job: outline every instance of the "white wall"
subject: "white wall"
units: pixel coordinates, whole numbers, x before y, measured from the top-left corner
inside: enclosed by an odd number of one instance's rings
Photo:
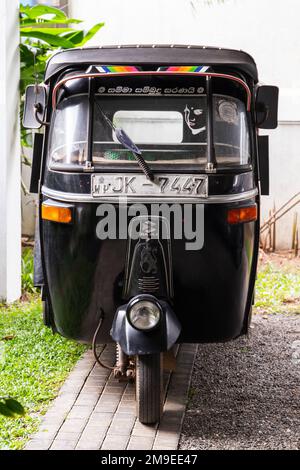
[[[22,215],[21,213],[22,221],[22,235],[27,236],[33,236],[35,232],[35,223],[37,211],[37,201],[38,199],[36,194],[24,194],[24,191],[22,190],[21,198],[22,204]],[[22,175],[22,179],[27,189],[30,187],[31,169],[32,168],[24,164],[23,163],[21,169]],[[31,161],[31,152],[26,149],[27,158]]]
[[[99,21],[104,21],[105,25],[88,45],[109,44],[167,43],[198,44],[242,49],[253,55],[258,66],[260,81],[280,87],[279,119],[280,123],[278,130],[270,131],[271,196],[263,198],[263,218],[265,218],[274,201],[277,207],[300,189],[298,176],[300,172],[300,33],[299,25],[300,11],[300,0],[229,0],[209,2],[202,0],[70,0],[71,16],[85,20],[85,26],[89,27]],[[278,225],[277,241],[280,248],[289,248],[291,243],[291,216],[282,219]]]
[[[1,0],[0,5],[0,165],[1,169],[0,174],[0,299],[9,302],[13,301],[20,297],[21,291],[21,280],[20,276],[21,268],[21,214],[20,191],[20,158],[18,117],[19,113],[18,101],[19,69],[19,55],[18,10],[19,4],[18,0]]]

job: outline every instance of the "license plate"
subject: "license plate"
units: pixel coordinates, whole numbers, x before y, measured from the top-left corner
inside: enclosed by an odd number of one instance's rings
[[[91,193],[93,197],[114,196],[127,196],[142,197],[146,196],[167,197],[175,198],[179,196],[181,197],[207,197],[207,175],[170,175],[160,174],[155,176],[155,181],[151,182],[142,174],[128,174],[124,175],[112,174],[93,174],[91,177]]]

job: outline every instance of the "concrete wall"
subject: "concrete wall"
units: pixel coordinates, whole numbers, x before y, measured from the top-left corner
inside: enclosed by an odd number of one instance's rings
[[[21,214],[20,191],[20,157],[19,134],[19,122],[18,118],[19,112],[18,102],[19,68],[19,53],[18,10],[19,4],[18,0],[1,0],[0,5],[0,165],[1,169],[0,174],[0,300],[13,301],[21,295],[21,280],[20,276],[21,268]]]
[[[175,43],[208,45],[242,49],[252,54],[258,65],[260,81],[280,86],[280,96],[279,113],[280,124],[278,129],[270,132],[271,196],[263,198],[262,218],[267,217],[269,209],[275,204],[277,208],[300,189],[299,179],[300,167],[299,135],[300,129],[300,62],[299,58],[300,44],[299,24],[300,10],[300,2],[296,0],[275,1],[271,0],[226,0],[222,1],[190,0],[129,0],[70,0],[71,16],[84,19],[87,27],[100,20],[107,23],[89,44],[160,43]],[[277,226],[277,240],[279,248],[290,248],[291,239],[291,215],[283,218]]]
[[[270,131],[270,163],[271,195],[263,198],[262,219],[266,218],[274,203],[278,207],[299,190],[300,158],[299,142],[300,134],[300,37],[299,30],[300,2],[296,0],[275,1],[271,0],[226,0],[222,1],[188,0],[84,0],[70,0],[71,16],[85,19],[87,27],[100,20],[105,22],[105,26],[89,44],[166,43],[198,44],[242,49],[250,53],[256,60],[261,82],[280,86],[279,118],[280,122],[278,130]],[[279,248],[289,248],[291,244],[292,214],[282,219],[277,225],[277,240]]]
[[[25,194],[22,189],[22,212],[21,217],[22,215],[22,234],[25,236],[33,236],[35,232],[36,206],[37,208],[37,195],[29,194]],[[30,186],[31,168],[29,166],[22,164],[22,180],[28,190]],[[25,152],[28,159],[31,160],[31,153],[30,149],[25,149]]]

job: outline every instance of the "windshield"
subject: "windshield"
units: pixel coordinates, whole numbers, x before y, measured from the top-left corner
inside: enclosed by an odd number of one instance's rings
[[[136,158],[130,150],[122,145],[116,136],[114,128],[121,128],[140,149],[144,160],[155,167],[165,163],[205,166],[207,159],[207,99],[202,88],[199,94],[189,96],[178,94],[165,96],[148,94],[136,96],[129,94],[119,96],[96,93],[94,97],[92,161],[94,166],[125,164],[136,164]],[[62,100],[58,105],[52,122],[50,140],[50,165],[64,164],[83,165],[87,162],[88,142],[89,103],[87,94],[71,96]],[[212,94],[214,144],[217,166],[222,167],[250,164],[250,141],[245,104],[241,99],[221,93]]]

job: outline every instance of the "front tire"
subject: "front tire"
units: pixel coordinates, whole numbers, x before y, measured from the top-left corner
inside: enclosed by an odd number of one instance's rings
[[[163,404],[163,379],[162,354],[150,354],[148,355],[140,355],[136,357],[136,391],[137,411],[137,415],[140,422],[146,424],[152,424],[157,422],[161,419]]]

